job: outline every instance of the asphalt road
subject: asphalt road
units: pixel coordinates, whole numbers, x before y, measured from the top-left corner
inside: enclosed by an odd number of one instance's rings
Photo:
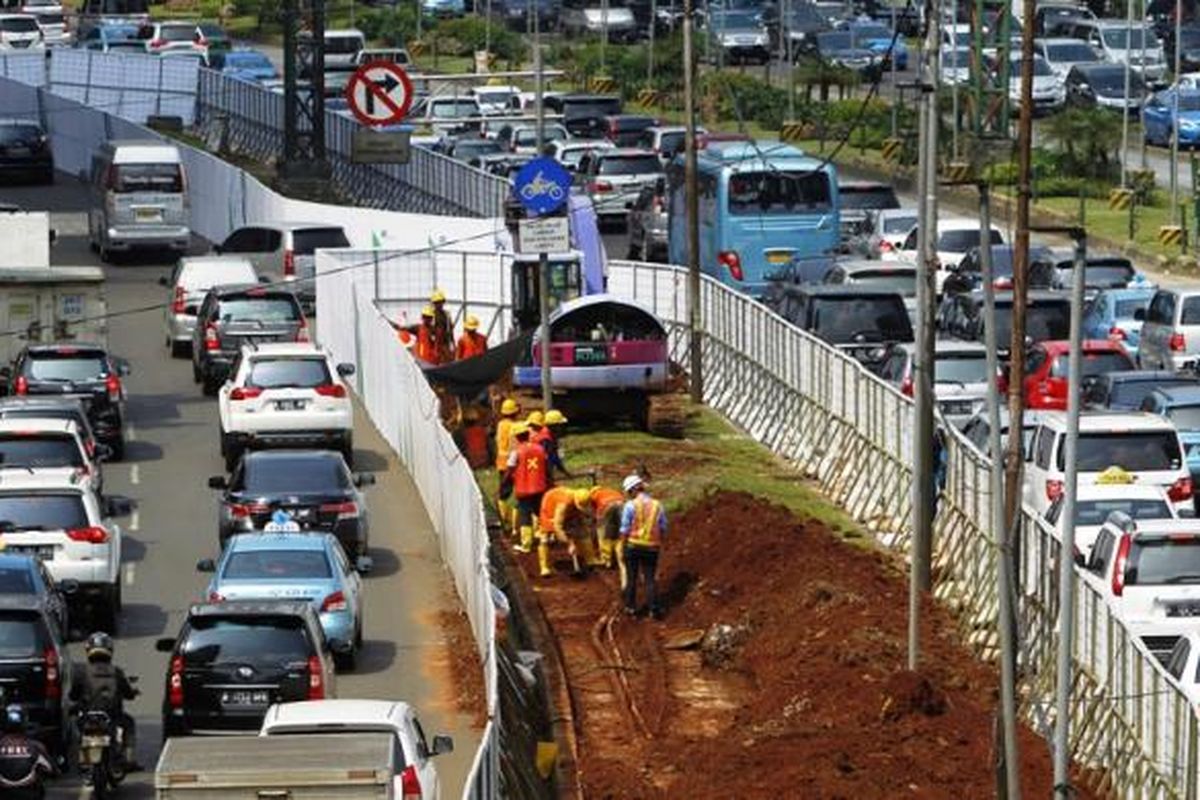
[[[129,709],[138,722],[139,758],[148,771],[131,777],[120,791],[121,798],[152,798],[152,772],[161,744],[160,710],[163,697],[166,656],[154,650],[155,638],[176,635],[189,603],[199,598],[207,579],[195,571],[196,560],[216,555],[216,496],[207,486],[207,476],[223,472],[217,449],[217,406],[192,383],[188,360],[172,360],[165,348],[161,312],[120,314],[124,310],[163,302],[164,291],[156,281],[170,266],[159,261],[106,267],[111,350],[131,360],[133,372],[128,381],[128,460],[105,467],[106,490],[135,499],[136,511],[121,523],[126,533],[123,571],[125,604],[117,646],[117,660],[130,674],[140,676],[142,695]],[[440,560],[428,517],[411,481],[359,407],[355,418],[356,467],[376,473],[378,482],[369,492],[375,570],[366,580],[365,649],[354,672],[339,675],[338,696],[408,700],[419,709],[427,735],[442,731],[455,737],[455,752],[438,760],[445,798],[458,797],[480,738],[467,717],[455,712],[437,611],[459,608],[449,577]],[[62,175],[54,188],[0,186],[0,201],[14,202],[29,210],[50,209],[60,238],[52,256],[57,265],[100,265],[86,244],[85,196],[76,180]],[[49,796],[58,798],[87,796],[77,776],[56,781]],[[77,659],[83,657],[77,645],[72,646]]]

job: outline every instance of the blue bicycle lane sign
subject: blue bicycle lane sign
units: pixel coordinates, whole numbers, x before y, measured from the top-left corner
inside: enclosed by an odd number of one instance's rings
[[[542,156],[529,161],[515,176],[513,190],[515,195],[524,208],[538,215],[548,214],[556,210],[566,202],[572,183],[571,174],[558,162],[552,158]]]

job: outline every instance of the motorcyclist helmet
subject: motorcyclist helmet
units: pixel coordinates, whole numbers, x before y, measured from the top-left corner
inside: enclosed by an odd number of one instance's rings
[[[10,704],[5,708],[4,725],[5,732],[10,733],[24,732],[27,721],[27,716],[23,706],[16,704]]]
[[[114,653],[114,644],[111,636],[103,632],[95,632],[88,637],[85,644],[85,651],[88,662],[103,661],[111,661]]]

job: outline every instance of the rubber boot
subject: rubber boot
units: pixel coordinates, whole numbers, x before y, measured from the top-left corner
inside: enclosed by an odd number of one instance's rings
[[[552,573],[550,566],[550,550],[549,543],[545,541],[539,541],[537,548],[537,552],[539,569],[539,575],[542,577],[549,577]]]
[[[599,557],[600,565],[610,570],[614,565],[614,551],[615,541],[601,536],[599,543]]]
[[[624,593],[628,582],[628,576],[624,556],[624,540],[617,540],[615,547],[615,553],[619,575],[619,584],[621,592]]]
[[[507,500],[497,500],[497,512],[501,527],[504,532],[508,533],[512,531],[510,505]]]
[[[514,546],[514,550],[521,553],[527,553],[531,552],[533,543],[533,530],[531,526],[521,526],[519,530],[519,541]]]
[[[576,543],[582,558],[582,563],[589,567],[599,567],[604,565],[604,561],[597,556],[595,545],[593,538],[589,535],[577,540]]]

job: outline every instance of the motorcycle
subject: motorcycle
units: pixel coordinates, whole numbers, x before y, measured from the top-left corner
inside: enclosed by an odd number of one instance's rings
[[[99,710],[88,710],[81,713],[78,724],[80,735],[78,760],[81,770],[90,773],[90,780],[93,796],[99,800],[107,798],[123,776],[120,769],[121,732],[109,713]]]

